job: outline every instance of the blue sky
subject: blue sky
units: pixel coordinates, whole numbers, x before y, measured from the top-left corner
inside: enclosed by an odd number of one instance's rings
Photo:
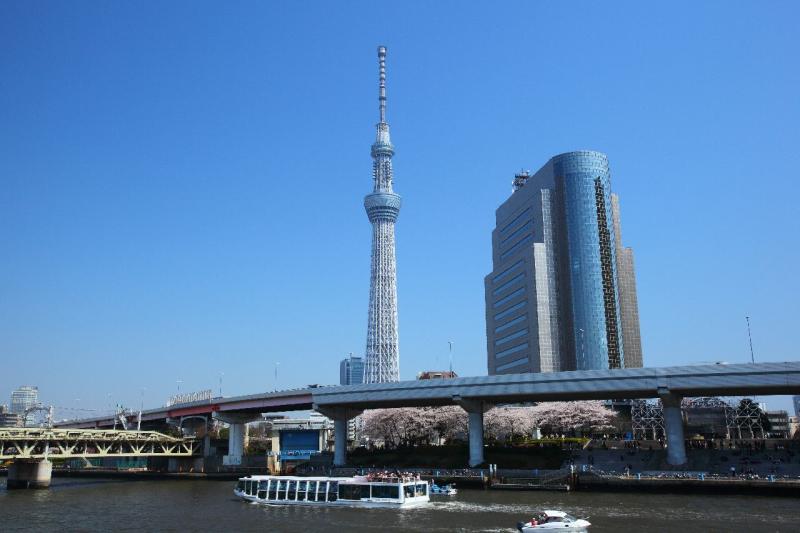
[[[0,402],[20,383],[38,384],[44,401],[65,407],[104,409],[111,403],[158,405],[177,390],[217,389],[221,372],[226,396],[275,388],[274,365],[279,362],[279,388],[337,382],[339,358],[364,352],[371,230],[361,203],[371,188],[370,147],[377,118],[376,45],[388,45],[388,114],[395,146],[395,187],[405,201],[397,227],[401,376],[410,379],[420,370],[447,366],[447,340],[454,341],[455,370],[462,375],[486,374],[483,276],[489,272],[494,209],[509,195],[512,176],[519,168],[537,169],[555,154],[577,149],[599,149],[610,156],[613,189],[621,196],[623,241],[635,251],[645,364],[655,366],[713,361],[749,361],[745,316],[750,314],[757,361],[796,360],[798,317],[798,128],[800,113],[796,2],[672,2],[659,5],[637,2],[381,3],[197,2],[141,3],[5,1],[0,10]],[[789,407],[784,398],[769,405]]]

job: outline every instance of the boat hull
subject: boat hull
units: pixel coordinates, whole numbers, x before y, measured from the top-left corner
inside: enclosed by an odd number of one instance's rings
[[[303,500],[266,500],[234,490],[235,495],[245,501],[260,504],[274,506],[319,506],[334,507],[338,506],[345,507],[389,508],[407,508],[423,506],[430,502],[424,501],[397,502],[387,501],[363,500],[309,501]]]

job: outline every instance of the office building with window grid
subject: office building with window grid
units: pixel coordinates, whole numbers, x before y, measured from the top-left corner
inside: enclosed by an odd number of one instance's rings
[[[485,278],[485,289],[488,366],[489,374],[620,368],[642,365],[632,250],[622,247],[618,198],[611,194],[608,160],[604,154],[591,151],[576,151],[555,156],[536,173],[521,172],[514,177],[512,195],[496,210],[496,227],[492,234],[493,271]]]
[[[362,384],[364,381],[364,357],[353,356],[352,353],[350,356],[340,361],[340,385],[347,385]]]

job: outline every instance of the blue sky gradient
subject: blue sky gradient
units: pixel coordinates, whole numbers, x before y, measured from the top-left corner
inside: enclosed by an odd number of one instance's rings
[[[401,377],[447,365],[448,340],[454,341],[455,370],[462,375],[486,374],[483,278],[490,270],[494,210],[508,196],[514,171],[538,168],[556,153],[590,148],[609,154],[613,188],[621,198],[623,241],[635,251],[645,365],[658,366],[716,361],[749,362],[745,315],[751,315],[756,361],[796,360],[798,317],[798,128],[800,113],[797,26],[798,2],[635,2],[383,3],[193,2],[141,3],[5,1],[0,10],[0,404],[18,384],[38,384],[44,401],[65,407],[103,409],[113,402],[132,406],[161,404],[180,387],[184,391],[223,387],[225,396],[274,389],[274,363],[278,362],[278,388],[337,382],[339,359],[365,349],[371,230],[361,203],[372,187],[369,151],[377,118],[376,45],[388,45],[388,116],[395,145],[395,186],[405,202],[397,226]],[[789,407],[784,398],[769,406]]]

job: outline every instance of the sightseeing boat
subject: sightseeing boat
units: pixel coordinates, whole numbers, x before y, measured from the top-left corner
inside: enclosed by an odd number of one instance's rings
[[[428,482],[409,476],[389,477],[356,476],[351,478],[339,477],[309,477],[254,475],[239,479],[234,490],[235,495],[248,501],[266,504],[291,505],[338,505],[372,507],[410,507],[430,502],[430,490]]]
[[[517,524],[517,529],[522,533],[532,533],[540,531],[552,530],[567,531],[585,531],[592,525],[586,519],[578,519],[562,511],[554,510],[546,510],[535,513],[532,519],[525,523],[521,522]]]

